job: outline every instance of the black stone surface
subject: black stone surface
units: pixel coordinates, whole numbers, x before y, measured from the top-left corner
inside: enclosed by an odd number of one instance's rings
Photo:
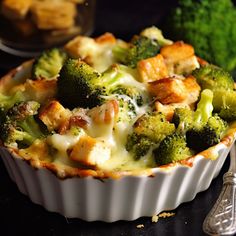
[[[219,175],[212,183],[208,190],[198,194],[194,200],[188,203],[184,203],[175,210],[173,210],[176,216],[164,219],[160,219],[157,223],[152,223],[150,217],[140,218],[134,221],[120,221],[112,223],[96,222],[87,222],[77,219],[68,219],[56,213],[52,213],[47,211],[42,207],[31,202],[29,198],[20,193],[15,185],[10,179],[8,175],[1,159],[0,160],[0,235],[9,236],[20,235],[29,236],[119,236],[131,236],[136,235],[141,236],[158,235],[162,236],[167,235],[187,236],[191,235],[196,236],[204,235],[202,228],[202,223],[206,215],[213,205],[220,191],[222,184],[222,176],[227,170],[229,163],[228,158]],[[132,0],[131,1],[123,0],[119,1],[101,0],[97,0],[97,7],[96,22],[94,34],[95,36],[107,31],[111,31],[118,37],[128,39],[135,33],[139,32],[142,28],[152,25],[157,25],[162,21],[165,16],[176,3],[172,0],[161,1],[157,0],[136,1]],[[2,75],[9,69],[26,59],[13,57],[2,52],[0,54],[0,75]],[[144,228],[138,229],[136,226],[140,224],[144,224]]]

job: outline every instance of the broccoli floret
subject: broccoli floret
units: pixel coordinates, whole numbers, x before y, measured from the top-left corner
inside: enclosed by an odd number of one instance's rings
[[[49,79],[54,78],[58,75],[61,68],[67,57],[65,52],[64,52],[57,48],[54,48],[43,52],[35,61],[33,65],[32,72],[32,78],[33,80],[42,79]]]
[[[126,95],[131,96],[136,96],[137,102],[141,103],[141,91],[137,88],[133,87],[131,91],[127,85],[126,87],[125,82],[132,80],[132,82],[139,83],[130,74],[126,72],[126,66],[114,65],[102,74],[101,74],[96,71],[86,63],[82,61],[74,59],[69,59],[62,67],[58,81],[58,98],[61,103],[65,106],[71,108],[78,107],[91,108],[95,106],[100,105],[105,100],[107,96],[114,94],[117,88],[121,88],[128,91]],[[120,89],[117,91],[121,92]]]
[[[166,164],[178,162],[178,161],[183,160],[189,157],[193,154],[191,150],[187,147],[185,136],[175,133],[170,135],[169,135],[163,139],[158,147],[154,151],[155,160],[158,166],[164,165]]]
[[[118,86],[111,90],[110,93],[113,94],[121,95],[125,95],[129,97],[134,101],[135,101],[138,106],[142,106],[144,103],[144,99],[142,94],[141,91],[137,90],[135,87],[120,85],[118,85]]]
[[[0,108],[6,112],[8,109],[14,106],[14,104],[22,101],[25,101],[26,99],[24,95],[21,91],[17,91],[17,92],[11,95],[5,95],[0,93]]]
[[[213,102],[214,110],[219,113],[219,116],[224,119],[228,121],[231,121],[236,120],[236,91],[232,90],[219,89],[214,91],[214,95]]]
[[[161,113],[155,112],[151,112],[153,113],[149,113],[145,114],[138,119],[134,124],[132,133],[128,135],[127,140],[126,148],[129,152],[133,153],[134,159],[138,159],[142,156],[146,155],[150,149],[155,147],[156,146],[168,135],[174,132],[175,130],[175,126],[166,120],[164,115]]]
[[[227,123],[223,120],[216,114],[215,115],[209,118],[207,124],[202,127],[194,127],[194,128],[187,131],[186,136],[188,147],[189,147],[199,152],[204,150],[220,142],[221,139],[223,134],[227,127]]]
[[[197,69],[193,72],[193,74],[203,89],[207,88],[212,90],[213,92],[213,104],[214,110],[215,112],[219,112],[220,117],[228,121],[233,121],[236,117],[235,112],[236,114],[236,92],[234,89],[234,81],[231,75],[227,72],[220,68],[216,67],[212,65],[208,65]]]
[[[235,107],[227,106],[229,107],[222,108],[219,113],[219,115],[220,117],[228,122],[231,122],[236,120],[236,107],[234,106]]]
[[[5,118],[1,123],[0,128],[0,135],[1,139],[6,146],[10,146],[15,147],[18,145],[19,148],[24,148],[30,146],[36,139],[44,137],[45,134],[41,128],[39,123],[36,121],[35,116],[38,112],[40,104],[34,101],[30,101],[26,102],[23,102],[16,104],[6,113]]]
[[[200,100],[197,105],[197,108],[193,115],[193,120],[192,127],[186,131],[186,138],[188,146],[189,147],[196,151],[201,151],[207,148],[220,142],[222,135],[227,127],[226,122],[224,121],[217,115],[212,116],[213,108],[212,102],[213,100],[213,91],[206,89],[202,91]]]
[[[194,113],[191,109],[187,108],[176,108],[174,112],[173,119],[172,117],[172,122],[174,123],[176,128],[176,132],[183,134],[189,129],[192,127],[193,119],[193,115]]]
[[[130,42],[128,47],[123,47],[119,46],[119,45],[113,48],[113,53],[116,59],[120,62],[132,68],[135,68],[140,60],[152,57],[158,54],[159,50],[160,50],[160,46],[157,40],[155,39],[139,35],[141,36],[135,36]]]
[[[149,151],[155,144],[156,143],[149,138],[144,135],[139,135],[135,132],[129,135],[128,136],[126,146],[126,150],[133,153],[133,156],[135,160],[137,160],[146,155]]]
[[[197,80],[197,81],[200,85],[202,89],[209,89],[213,90],[217,89],[221,89],[221,88],[229,90],[233,90],[234,86],[234,81],[232,77],[228,72],[221,68],[217,67],[213,65],[208,65],[201,67],[193,71],[193,75]]]
[[[58,91],[57,95],[58,99],[65,107],[72,108],[79,106],[82,107],[93,107],[100,104],[101,100],[99,95],[103,94],[103,89],[98,86],[99,78],[100,80],[101,75],[86,63],[79,60],[73,59],[68,59],[63,66],[60,72],[60,75],[57,83]]]
[[[235,23],[236,13],[232,0],[203,0],[199,1],[191,0],[179,0],[179,5],[173,12],[169,18],[168,23],[164,26],[167,34],[169,33],[168,37],[178,40],[183,40],[193,45],[197,55],[212,63],[222,67],[228,71],[233,71],[236,67],[236,50],[235,46],[229,47],[229,45],[236,45],[236,27]]]

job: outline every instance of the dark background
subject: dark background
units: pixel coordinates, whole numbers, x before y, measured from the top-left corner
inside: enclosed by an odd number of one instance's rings
[[[117,236],[115,235],[125,236],[140,235],[138,236],[155,235],[177,235],[181,236],[188,235],[204,235],[201,228],[204,218],[213,205],[220,191],[222,184],[222,176],[226,171],[229,164],[229,160],[227,160],[219,176],[213,182],[208,190],[198,194],[194,200],[188,203],[183,204],[175,210],[171,211],[176,215],[173,217],[159,220],[158,223],[152,223],[150,217],[140,218],[135,221],[119,221],[114,223],[94,222],[91,223],[76,219],[68,219],[58,214],[48,212],[39,206],[30,202],[30,200],[19,192],[16,186],[10,179],[0,159],[0,235],[9,236],[20,235],[29,236],[48,236],[73,236],[77,235],[82,236]],[[105,0],[97,0],[97,6],[95,26],[93,36],[97,36],[108,31],[112,32],[118,37],[128,39],[134,34],[139,32],[144,28],[153,25],[160,26],[165,19],[166,14],[170,12],[172,6],[176,6],[176,1],[172,0],[161,1],[159,0],[148,0],[144,1],[124,0],[117,1]],[[0,51],[0,75],[2,75],[9,69],[15,66],[25,59],[12,57]],[[139,224],[144,224],[144,228],[140,229],[136,227]]]

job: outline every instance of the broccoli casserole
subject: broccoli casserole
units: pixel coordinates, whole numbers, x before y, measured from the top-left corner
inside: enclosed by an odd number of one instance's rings
[[[11,81],[7,75],[0,81],[0,100],[1,112],[0,133],[3,146],[30,162],[32,166],[48,168],[61,177],[72,176],[98,176],[103,177],[110,173],[145,171],[151,168],[167,166],[177,163],[186,164],[191,157],[225,140],[231,123],[236,120],[236,93],[233,79],[229,73],[218,67],[210,64],[195,55],[193,47],[181,41],[173,42],[164,38],[160,30],[155,27],[151,27],[134,36],[129,42],[118,39],[109,32],[96,38],[79,36],[71,41],[62,49],[55,48],[44,52],[38,58],[23,65],[27,68],[26,73],[19,79],[14,79],[17,70],[13,71]],[[210,154],[209,158],[214,158],[214,154]]]

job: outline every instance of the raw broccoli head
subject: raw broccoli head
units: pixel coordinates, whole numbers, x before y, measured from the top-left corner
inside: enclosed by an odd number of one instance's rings
[[[229,90],[233,90],[234,86],[234,81],[232,77],[228,72],[221,68],[217,67],[213,65],[208,65],[201,67],[193,71],[193,75],[197,80],[197,81],[200,85],[202,89],[209,89],[213,90],[217,89],[221,89],[221,88]]]
[[[54,78],[58,75],[61,68],[63,64],[66,59],[66,53],[57,48],[54,48],[43,52],[35,61],[33,65],[32,72],[32,78],[33,80],[40,79],[50,79]]]
[[[223,120],[217,115],[211,116],[208,120],[207,124],[202,127],[195,127],[191,129],[186,132],[186,138],[188,146],[189,147],[196,151],[202,151],[210,147],[219,143],[227,127],[227,123]]]
[[[135,68],[140,60],[152,57],[158,54],[159,50],[160,50],[160,46],[157,40],[143,36],[135,36],[130,42],[128,47],[127,48],[123,48],[119,46],[115,47],[114,46],[113,53],[118,61],[132,68]]]
[[[168,23],[164,26],[167,34],[169,33],[168,37],[178,40],[183,40],[194,46],[197,55],[212,63],[222,67],[229,71],[233,71],[236,67],[236,48],[228,45],[236,45],[236,24],[235,26],[236,11],[231,0],[203,0],[199,1],[191,0],[179,0],[179,6],[175,8],[168,20]]]
[[[169,135],[162,140],[160,144],[154,151],[155,160],[158,166],[164,165],[166,164],[178,162],[178,161],[183,160],[191,156],[192,154],[191,150],[187,147],[185,136],[175,133],[170,135]]]
[[[101,100],[99,96],[103,94],[103,89],[98,86],[99,79],[101,75],[86,63],[79,60],[73,59],[68,59],[63,66],[60,72],[60,75],[58,79],[57,85],[58,89],[57,96],[59,101],[65,106],[69,108],[73,108],[78,106],[83,107],[93,107],[100,104]]]
[[[36,121],[35,116],[37,113],[40,105],[37,102],[31,101],[27,102],[23,102],[15,105],[10,109],[9,109],[4,118],[1,122],[0,127],[0,135],[1,139],[6,146],[11,146],[15,147],[18,145],[19,148],[23,148],[27,147],[33,143],[36,139],[44,137],[46,133],[41,127],[39,123]]]

